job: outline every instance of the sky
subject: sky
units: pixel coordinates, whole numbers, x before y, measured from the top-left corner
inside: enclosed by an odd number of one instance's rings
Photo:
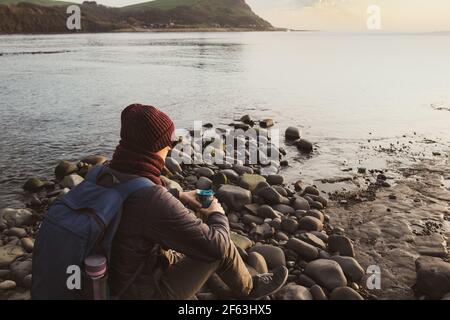
[[[308,29],[332,31],[371,31],[378,30],[388,32],[415,32],[450,31],[450,0],[246,0],[256,13],[276,26],[297,29]],[[146,0],[95,0],[99,3],[111,6],[120,6],[142,2]],[[374,5],[378,8],[368,13],[368,8]],[[371,29],[367,27],[369,19]],[[79,3],[84,0],[74,0]]]

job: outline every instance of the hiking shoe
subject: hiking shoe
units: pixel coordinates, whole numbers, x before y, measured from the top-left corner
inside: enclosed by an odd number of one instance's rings
[[[283,266],[279,266],[271,273],[260,274],[253,277],[253,288],[251,292],[248,297],[250,299],[258,300],[273,294],[282,288],[286,281],[288,276],[288,269]]]

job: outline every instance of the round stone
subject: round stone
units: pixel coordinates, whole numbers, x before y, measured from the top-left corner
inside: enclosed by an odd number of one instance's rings
[[[286,262],[285,255],[282,249],[278,247],[270,245],[258,245],[249,249],[249,253],[252,252],[256,252],[260,254],[264,257],[266,262],[269,269],[270,270],[272,270],[279,266],[285,266]]]
[[[347,281],[343,271],[339,264],[336,261],[323,259],[318,259],[307,264],[305,270],[305,274],[312,278],[316,283],[324,287],[329,290],[332,290],[338,287],[342,287],[347,285]]]
[[[323,229],[323,223],[318,219],[314,217],[310,216],[304,216],[306,217],[302,217],[299,221],[299,229],[309,231],[322,231]]]

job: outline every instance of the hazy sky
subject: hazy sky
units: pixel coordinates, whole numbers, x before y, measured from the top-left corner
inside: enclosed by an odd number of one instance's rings
[[[381,20],[381,31],[450,31],[450,0],[247,0],[248,4],[261,16],[276,26],[303,29],[367,31],[366,22],[369,16],[366,9],[371,5],[378,5],[381,10],[380,14]],[[99,3],[112,6],[121,6],[134,3],[145,2],[145,0],[95,0]],[[84,0],[74,0],[79,3]]]

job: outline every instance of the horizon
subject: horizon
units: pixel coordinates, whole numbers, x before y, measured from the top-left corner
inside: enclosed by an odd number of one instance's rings
[[[376,32],[424,33],[435,32],[450,32],[450,2],[445,0],[429,0],[423,7],[423,0],[301,0],[246,0],[247,4],[252,8],[255,13],[276,27],[300,30],[339,31],[352,32],[368,32],[366,22],[370,15],[367,10],[370,5],[376,5],[380,7],[381,29]],[[150,1],[136,0],[97,0],[96,3],[114,7],[119,7]],[[71,0],[77,3],[81,3],[85,0]]]

